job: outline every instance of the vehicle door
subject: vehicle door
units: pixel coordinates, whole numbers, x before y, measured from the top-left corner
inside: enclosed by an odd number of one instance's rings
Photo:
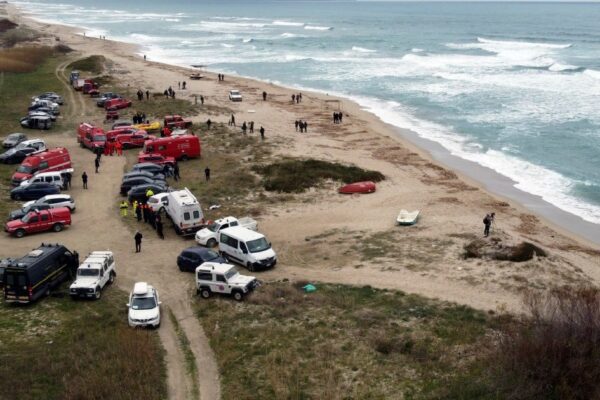
[[[228,250],[227,254],[236,261],[239,262],[243,262],[242,258],[240,256],[241,252],[238,248],[238,244],[239,244],[238,240],[230,237],[228,237],[227,246],[228,246]]]
[[[26,273],[23,271],[11,271],[7,269],[4,276],[5,282],[5,298],[12,299],[18,299],[16,298],[27,299],[28,297],[28,281]]]
[[[249,252],[248,251],[246,244],[244,242],[240,241],[239,245],[240,257],[244,262],[245,265],[246,260],[247,262]]]
[[[34,183],[27,187],[24,198],[32,198],[36,199],[41,197],[45,194],[44,189],[45,189],[45,185],[41,185],[37,183]]]
[[[191,252],[183,252],[182,255],[182,266],[184,270],[189,271],[194,271],[197,266],[199,265],[198,258],[196,254]]]
[[[108,261],[106,260],[105,259],[101,266],[100,271],[100,276],[99,283],[100,281],[100,286],[103,287],[105,286],[108,280],[109,274],[107,271],[108,269]]]
[[[48,212],[41,212],[39,215],[40,220],[39,221],[38,227],[38,231],[44,231],[49,230],[53,222],[51,218],[50,217]]]
[[[36,232],[40,231],[40,220],[39,213],[34,211],[34,212],[29,213],[29,218],[26,228],[25,226],[26,231],[31,232]]]
[[[211,291],[219,293],[228,293],[228,286],[224,275],[218,273],[214,273],[213,276],[214,276],[213,281],[211,285]]]

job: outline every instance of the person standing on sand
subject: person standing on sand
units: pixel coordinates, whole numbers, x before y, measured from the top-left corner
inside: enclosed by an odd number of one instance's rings
[[[211,130],[210,129],[212,122],[209,118],[206,122],[207,128],[207,130]]]
[[[292,101],[292,103],[295,103],[296,97],[296,95],[294,94],[291,95]]]
[[[484,228],[484,237],[488,237],[489,235],[490,227],[492,222],[492,218],[490,214],[486,214],[486,215],[483,220]]]
[[[204,105],[204,98],[202,94],[200,97],[201,105]]]
[[[184,82],[183,80],[182,86],[183,90],[186,90],[186,85],[187,85],[185,80]]]
[[[304,132],[305,133],[307,133],[308,124],[305,120],[303,124]]]
[[[266,101],[267,99],[267,92],[265,91],[262,92],[263,101]]]
[[[231,117],[231,121],[230,119],[231,126],[235,127],[236,126],[235,117],[232,113]]]
[[[95,173],[98,173],[99,171],[99,169],[100,163],[98,159],[95,159]]]
[[[143,235],[138,231],[137,230],[134,236],[135,246],[135,251],[136,253],[140,253],[141,251],[141,247]]]
[[[250,121],[249,126],[249,133],[254,133],[254,121]]]
[[[207,166],[204,171],[205,175],[205,180],[208,182],[210,179],[210,175],[211,171],[209,167]]]
[[[266,139],[265,138],[265,130],[263,126],[261,126],[260,131],[260,135],[262,140]]]
[[[297,133],[298,131],[298,130],[300,122],[297,120],[296,120],[294,124],[295,124],[295,129]]]
[[[82,175],[83,190],[84,189],[88,189],[87,182],[88,184],[88,176],[86,172],[84,171]]]
[[[241,128],[244,135],[246,135],[247,126],[245,121],[244,121]]]
[[[178,89],[181,90],[181,82],[178,82]]]
[[[149,90],[146,90],[145,95],[146,93],[146,100],[149,100],[149,96],[150,94]]]

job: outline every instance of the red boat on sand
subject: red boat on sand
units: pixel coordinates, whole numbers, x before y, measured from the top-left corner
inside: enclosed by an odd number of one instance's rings
[[[353,194],[357,193],[362,194],[375,192],[376,186],[374,182],[370,181],[365,181],[361,182],[357,182],[345,185],[338,189],[339,194]]]

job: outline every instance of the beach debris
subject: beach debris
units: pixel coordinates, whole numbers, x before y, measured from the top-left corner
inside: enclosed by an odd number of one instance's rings
[[[209,210],[213,210],[218,209],[222,206],[219,204],[214,204],[210,206],[209,209]]]
[[[317,289],[315,285],[309,283],[309,284],[306,285],[302,287],[305,293],[311,293],[316,291]]]
[[[516,245],[505,245],[500,241],[489,241],[481,239],[476,239],[464,246],[464,258],[478,258],[504,261],[521,262],[528,261],[536,257],[547,257],[547,252],[541,248],[529,242],[522,242]]]

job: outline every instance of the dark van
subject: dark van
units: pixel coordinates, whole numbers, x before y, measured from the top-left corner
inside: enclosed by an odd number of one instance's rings
[[[4,297],[6,302],[13,303],[30,303],[44,295],[48,295],[56,287],[66,280],[73,276],[79,265],[78,253],[69,251],[66,247],[59,244],[42,244],[40,247],[31,251],[22,258],[14,260],[7,265],[4,272]]]

